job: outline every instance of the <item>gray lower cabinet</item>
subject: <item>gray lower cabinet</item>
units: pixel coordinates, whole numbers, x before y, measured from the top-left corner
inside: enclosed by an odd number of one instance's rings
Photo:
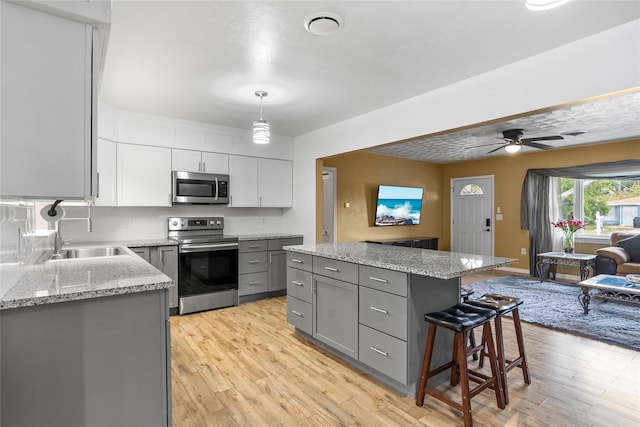
[[[314,274],[313,278],[314,288],[312,301],[313,317],[313,337],[327,345],[355,359],[358,359],[358,285],[335,279]],[[315,271],[316,256],[313,261]]]
[[[174,286],[169,289],[169,294],[168,298],[169,308],[177,310],[179,302],[178,293],[178,247],[175,245],[170,245],[166,246],[136,247],[129,247],[132,251],[171,278],[174,282]]]
[[[286,293],[287,287],[287,256],[283,246],[302,244],[303,238],[289,238],[267,239],[243,241],[239,243],[239,291],[240,303],[247,302],[262,298],[282,295]]]
[[[1,365],[1,415],[0,424],[4,427],[68,426],[153,427],[171,425],[171,387],[170,334],[166,289],[160,290],[33,306],[0,311],[2,342],[0,357]]]
[[[345,360],[396,390],[414,397],[423,355],[428,325],[424,320],[425,313],[449,307],[459,301],[460,278],[440,279],[395,271],[312,255],[289,251],[287,255],[287,321],[299,331],[309,335],[309,339],[340,356],[350,356]],[[432,365],[442,364],[450,359],[452,345],[452,335],[442,331],[436,338],[436,349]],[[446,381],[445,373],[437,376],[436,381]]]

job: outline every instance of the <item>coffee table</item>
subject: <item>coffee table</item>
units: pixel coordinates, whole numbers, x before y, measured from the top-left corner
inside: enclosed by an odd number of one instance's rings
[[[590,267],[592,272],[595,272],[595,265],[596,255],[575,253],[567,254],[563,252],[546,252],[537,255],[538,261],[536,265],[538,274],[541,282],[544,280],[544,267],[549,266],[549,275],[552,275],[552,279],[556,280],[556,271],[557,265],[563,265],[578,266],[580,271],[580,280],[583,281],[589,276],[589,269]]]
[[[583,308],[584,314],[588,314],[589,310],[588,306],[591,298],[590,289],[596,289],[601,290],[597,296],[609,299],[614,299],[640,303],[640,283],[632,283],[623,276],[618,276],[601,274],[580,282],[577,285],[582,287],[582,293],[577,297]]]

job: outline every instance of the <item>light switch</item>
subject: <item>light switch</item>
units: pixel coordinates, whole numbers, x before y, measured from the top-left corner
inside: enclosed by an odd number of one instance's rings
[[[503,219],[503,215],[501,214],[496,214],[496,220],[501,220]]]
[[[498,207],[497,206],[496,211],[499,215],[501,213],[501,209],[502,208]]]
[[[344,202],[344,207],[346,208],[350,208],[350,203],[346,202],[345,204]]]

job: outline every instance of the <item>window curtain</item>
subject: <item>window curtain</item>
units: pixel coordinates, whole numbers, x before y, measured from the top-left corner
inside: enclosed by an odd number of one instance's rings
[[[528,169],[522,187],[521,197],[520,228],[529,231],[529,253],[530,275],[537,276],[536,270],[537,254],[551,251],[553,247],[553,235],[550,214],[551,208],[550,203],[551,177],[561,177],[579,179],[640,179],[640,159],[631,159],[622,161],[590,164],[560,168]]]

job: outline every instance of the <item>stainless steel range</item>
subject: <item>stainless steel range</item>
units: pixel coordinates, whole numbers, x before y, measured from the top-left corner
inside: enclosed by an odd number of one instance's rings
[[[236,305],[238,304],[238,238],[224,235],[224,217],[170,217],[168,221],[168,237],[177,240],[179,244],[178,284],[179,304],[179,314],[183,314]]]

